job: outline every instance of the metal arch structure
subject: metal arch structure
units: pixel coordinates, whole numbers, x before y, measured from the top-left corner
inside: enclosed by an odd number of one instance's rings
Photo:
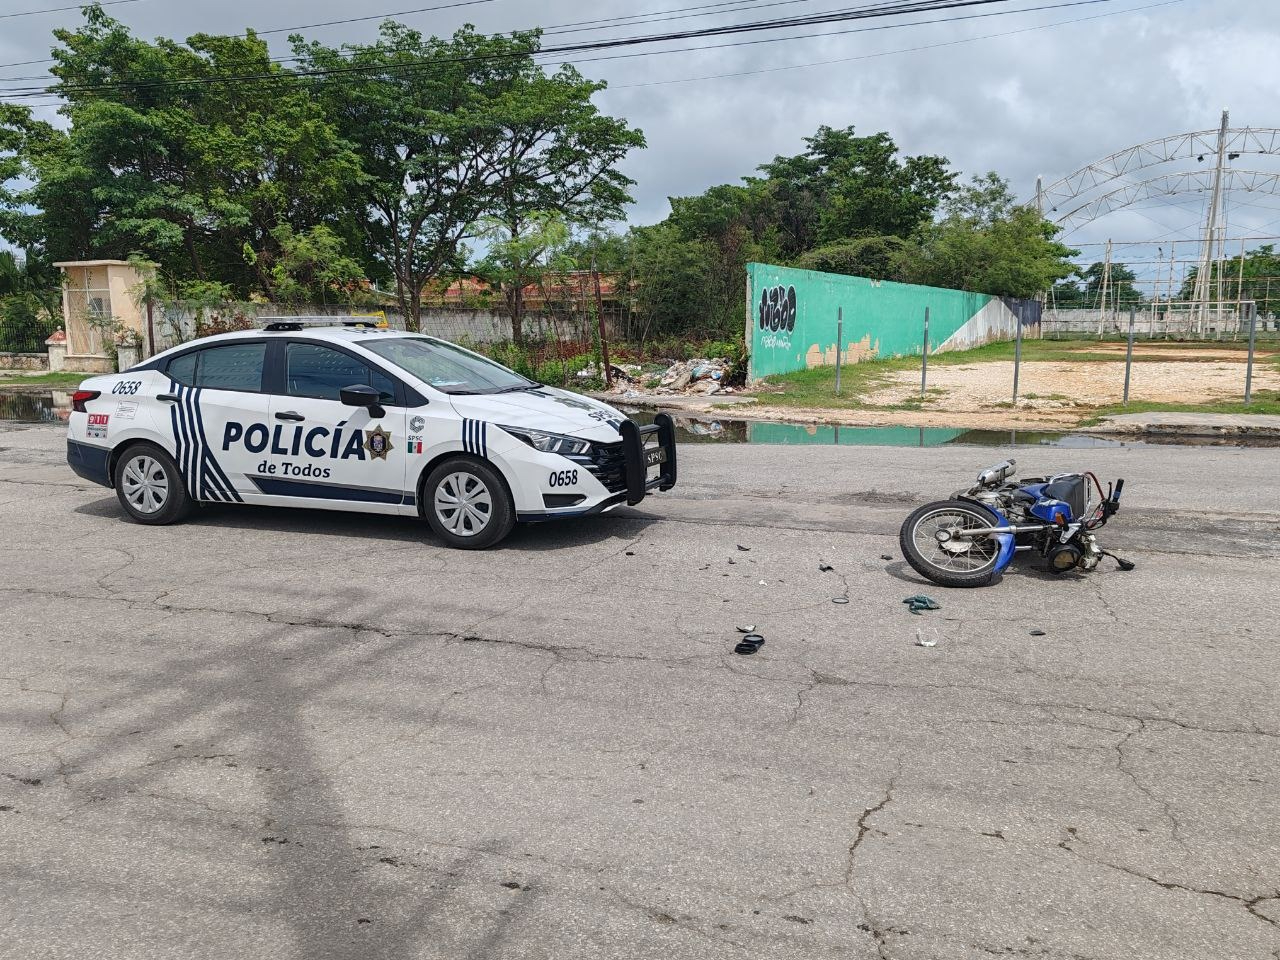
[[[1068,234],[1083,225],[1114,211],[1148,199],[1184,193],[1211,192],[1216,170],[1209,168],[1200,170],[1169,174],[1134,183],[1130,183],[1088,201],[1059,216],[1049,218]],[[1226,191],[1280,195],[1280,173],[1231,169],[1224,172],[1222,188]]]
[[[1038,208],[1052,221],[1051,214],[1068,205],[1084,194],[1144,168],[1186,159],[1199,160],[1207,164],[1219,154],[1220,149],[1228,155],[1280,155],[1280,128],[1244,128],[1228,128],[1221,140],[1219,129],[1202,130],[1149,141],[1122,150],[1088,165],[1051,184],[1039,188],[1036,199]]]

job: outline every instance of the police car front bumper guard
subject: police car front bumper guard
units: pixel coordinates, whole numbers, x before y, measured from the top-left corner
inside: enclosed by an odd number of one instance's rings
[[[677,460],[674,422],[669,414],[660,413],[655,416],[653,425],[640,426],[628,418],[620,426],[625,466],[626,500],[630,506],[642,501],[650,490],[655,488],[661,491],[669,490],[675,485],[677,477]],[[659,468],[657,476],[649,479],[649,470],[653,465]]]

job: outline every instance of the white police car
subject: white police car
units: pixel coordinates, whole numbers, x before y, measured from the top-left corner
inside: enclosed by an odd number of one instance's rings
[[[309,507],[424,517],[446,544],[466,548],[486,548],[502,540],[517,522],[599,513],[623,503],[638,504],[652,489],[667,490],[677,481],[674,425],[665,414],[643,428],[604,403],[536,383],[469,350],[435,338],[375,328],[369,323],[319,327],[281,320],[256,330],[214,336],[170,349],[122,373],[87,379],[74,394],[68,434],[68,463],[82,477],[115,489],[125,511],[138,523],[167,524],[182,518],[196,501]]]

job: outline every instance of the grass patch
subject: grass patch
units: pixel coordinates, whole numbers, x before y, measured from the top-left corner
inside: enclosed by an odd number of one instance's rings
[[[0,387],[9,386],[27,386],[72,387],[77,386],[86,379],[99,375],[80,372],[57,372],[30,375],[16,374],[0,375]]]
[[[1151,413],[1170,412],[1185,413],[1280,415],[1280,391],[1253,391],[1252,403],[1246,406],[1242,400],[1217,401],[1205,403],[1168,403],[1141,401],[1131,401],[1128,406],[1116,404],[1098,408],[1088,420],[1083,421],[1082,425],[1093,425],[1108,417],[1129,413]]]

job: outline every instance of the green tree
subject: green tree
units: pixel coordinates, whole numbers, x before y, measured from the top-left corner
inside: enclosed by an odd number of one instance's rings
[[[473,266],[473,271],[478,277],[491,285],[501,296],[511,321],[513,341],[517,344],[523,343],[524,289],[540,281],[546,272],[553,269],[562,271],[570,266],[562,255],[569,236],[569,230],[563,218],[556,213],[532,212],[521,218],[522,232],[514,232],[510,224],[498,218],[489,218],[481,222],[478,235],[489,243],[486,256]]]
[[[0,350],[12,350],[22,352],[37,352],[43,349],[43,341],[60,325],[60,278],[57,270],[29,249],[22,258],[8,250],[0,250]]]
[[[708,333],[719,305],[714,302],[712,273],[718,256],[710,241],[703,239],[684,239],[673,225],[664,223],[632,231],[631,241],[636,280],[633,294],[643,337],[690,333]],[[740,313],[737,328],[741,329]]]
[[[1083,305],[1095,307],[1104,306],[1102,302],[1103,288],[1105,283],[1107,305],[1128,306],[1142,303],[1145,298],[1135,285],[1137,276],[1128,266],[1120,262],[1111,262],[1109,276],[1105,262],[1096,262],[1078,273],[1082,287],[1080,299]]]
[[[342,135],[360,151],[366,175],[346,196],[372,258],[396,280],[398,297],[411,326],[419,325],[422,291],[429,281],[462,267],[465,241],[476,236],[483,217],[498,217],[514,238],[525,234],[527,218],[541,212],[555,212],[571,223],[597,222],[620,216],[631,183],[614,166],[630,148],[643,145],[643,137],[620,121],[600,115],[590,99],[601,87],[566,67],[549,76],[533,59],[541,44],[536,30],[489,37],[466,27],[447,39],[428,37],[401,24],[385,22],[378,43],[333,49],[295,37],[295,50],[304,68],[341,71],[311,80],[313,94],[339,122]]]
[[[993,174],[974,178],[948,205],[946,218],[922,231],[921,253],[910,261],[906,272],[910,282],[997,295],[1030,298],[1038,295],[1075,272],[1069,258],[1078,253],[1054,239],[1060,230],[1029,207],[1017,206],[1007,183]]]
[[[856,136],[853,126],[841,129],[822,126],[813,137],[806,138],[807,151],[794,157],[779,157],[760,168],[770,183],[782,213],[783,256],[793,257],[818,245],[867,236],[909,237],[923,224],[929,221],[942,203],[955,189],[955,174],[948,170],[949,160],[940,156],[900,157],[898,147],[889,134],[882,132],[867,136]]]
[[[1222,298],[1228,301],[1254,301],[1260,317],[1274,317],[1280,314],[1280,255],[1272,244],[1265,244],[1246,252],[1242,265],[1240,258],[1215,261],[1211,266],[1211,279],[1212,299],[1218,299],[1218,281],[1221,277]],[[1199,267],[1193,267],[1185,278],[1180,291],[1180,297],[1185,300],[1192,300]]]
[[[697,309],[692,302],[686,305],[687,316],[701,318],[697,324],[702,332],[729,333],[739,328],[742,322],[745,264],[755,261],[772,261],[783,257],[777,221],[777,206],[769,183],[749,178],[743,185],[722,185],[713,187],[700,196],[670,198],[671,212],[664,224],[670,226],[689,251],[698,251],[711,259],[701,268],[705,276],[705,289],[699,293]],[[648,278],[637,268],[638,283],[648,284]],[[651,228],[641,228],[636,235],[641,239]]]
[[[284,224],[298,232],[334,220],[344,185],[360,177],[360,158],[338,136],[302,83],[272,60],[266,43],[251,33],[242,37],[197,35],[182,43],[161,38],[153,43],[134,38],[125,26],[91,5],[79,30],[57,30],[53,92],[64,98],[69,128],[61,131],[9,109],[0,118],[0,140],[18,141],[26,186],[15,185],[9,170],[7,191],[0,196],[0,230],[38,245],[55,259],[122,258],[137,251],[177,275],[228,283],[239,294],[270,287],[270,277],[256,274],[242,254],[246,246],[267,254],[278,252],[277,228]],[[263,78],[252,82],[216,82],[216,75],[251,75]],[[275,257],[263,256],[255,262],[268,265]]]
[[[917,247],[910,241],[895,236],[872,236],[822,246],[802,254],[793,265],[802,269],[864,277],[880,280],[902,280],[907,271],[906,260],[917,252]]]
[[[367,279],[358,261],[347,255],[344,242],[332,229],[322,224],[297,233],[289,224],[281,224],[271,232],[272,247],[262,253],[246,246],[244,254],[247,261],[257,269],[267,297],[272,301],[288,303],[327,302],[351,303],[364,296]]]

